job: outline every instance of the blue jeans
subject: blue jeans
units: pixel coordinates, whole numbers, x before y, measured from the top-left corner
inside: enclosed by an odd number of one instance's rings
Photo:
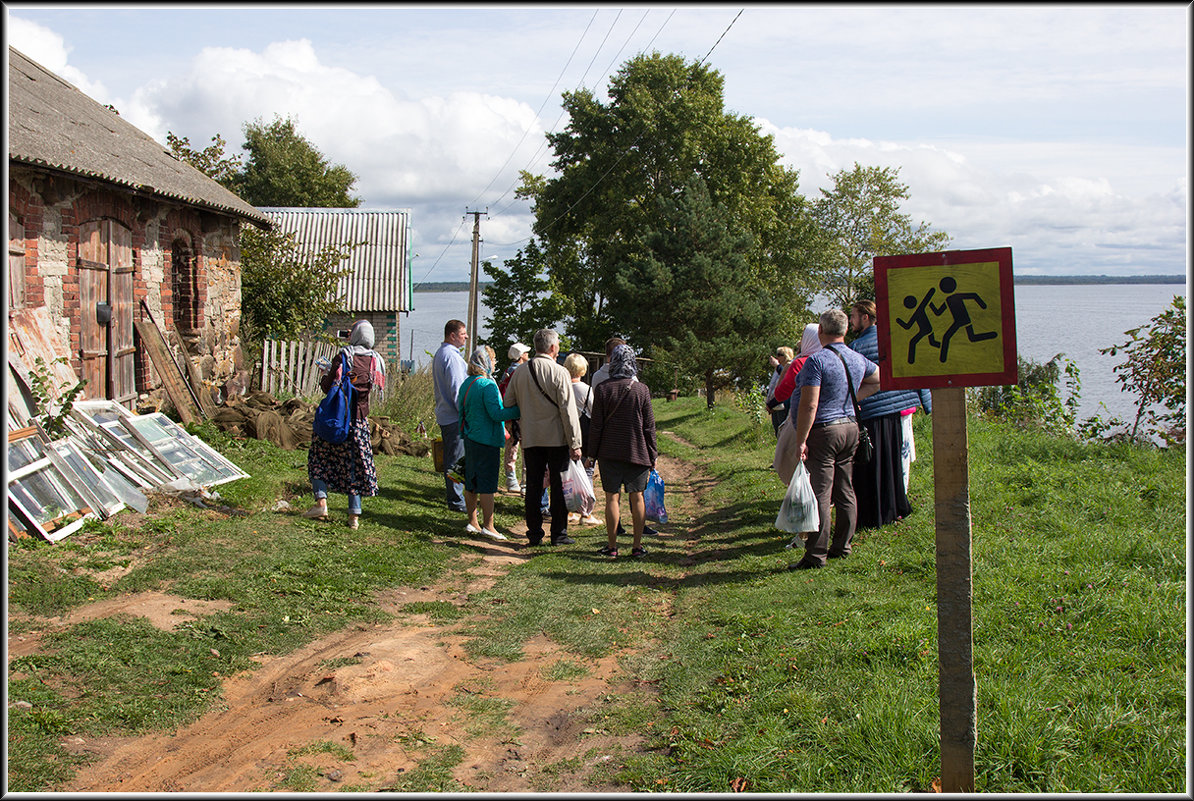
[[[348,493],[348,514],[358,515],[362,514],[361,496],[352,493]],[[318,500],[327,498],[328,492],[327,483],[319,479],[314,479],[312,482],[314,497]]]
[[[443,442],[445,497],[448,508],[453,511],[467,512],[463,492],[463,485],[456,483],[449,478],[447,472],[464,454],[464,441],[459,435],[459,422],[439,425]]]

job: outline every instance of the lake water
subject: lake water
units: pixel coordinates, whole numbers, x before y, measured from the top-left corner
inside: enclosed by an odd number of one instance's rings
[[[1126,341],[1125,330],[1144,325],[1167,308],[1174,295],[1186,296],[1186,285],[1015,285],[1017,343],[1020,355],[1041,363],[1062,352],[1079,366],[1081,382],[1080,417],[1114,415],[1129,421],[1136,414],[1130,394],[1121,392],[1112,368],[1124,358],[1100,355],[1097,350]],[[415,310],[401,320],[402,359],[413,359],[416,366],[430,363],[431,356],[443,341],[443,324],[451,318],[466,320],[468,308],[468,292],[420,292],[414,294]],[[479,312],[482,337],[489,332],[483,321],[489,311],[483,304]],[[499,353],[498,363],[505,364],[505,354]]]

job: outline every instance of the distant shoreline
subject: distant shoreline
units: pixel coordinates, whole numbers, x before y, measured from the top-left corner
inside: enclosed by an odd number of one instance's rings
[[[457,282],[424,282],[413,285],[413,292],[467,292],[470,288],[470,282],[466,281],[461,281]],[[478,281],[478,287],[481,291],[492,283],[491,281]]]
[[[1027,285],[1099,285],[1103,284],[1138,285],[1184,285],[1187,281],[1185,275],[1151,275],[1129,276],[1084,275],[1050,276],[1013,275],[1013,283]],[[413,287],[413,292],[467,292],[470,288],[468,280],[457,282],[425,282],[417,284]],[[493,282],[485,281],[477,284],[482,290]]]
[[[1085,275],[1051,276],[1013,275],[1013,284],[1040,285],[1093,285],[1102,284],[1161,285],[1186,284],[1186,277],[1182,275],[1151,275],[1129,276]]]

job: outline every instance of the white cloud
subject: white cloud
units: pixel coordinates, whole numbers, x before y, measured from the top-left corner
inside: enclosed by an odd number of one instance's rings
[[[412,222],[420,253],[450,242],[464,212],[493,203],[492,213],[509,207],[510,213],[485,221],[485,239],[507,243],[528,237],[530,220],[525,203],[513,201],[519,168],[547,169],[542,147],[543,132],[533,110],[524,103],[489,93],[460,91],[416,98],[392,92],[373,77],[322,64],[308,40],[272,43],[260,52],[230,48],[204,48],[182,76],[156,81],[138,91],[128,117],[163,142],[167,129],[203,145],[219,132],[234,152],[242,142],[242,124],[260,118],[269,123],[275,116],[294,117],[297,129],[333,163],[344,164],[359,177],[355,192],[371,207],[416,207]],[[468,250],[470,238],[456,237]]]
[[[820,189],[831,186],[830,175],[855,164],[899,168],[899,179],[909,187],[910,198],[901,207],[916,222],[925,222],[952,235],[951,248],[961,249],[1012,246],[1017,270],[1027,273],[1178,273],[1185,259],[1188,188],[1184,173],[1173,169],[1181,155],[1165,147],[1032,143],[924,145],[835,138],[824,131],[781,129],[763,120],[761,130],[774,136],[784,164],[799,169],[801,191],[808,197],[820,197]],[[1160,194],[1149,188],[1169,179],[1172,190]]]
[[[9,45],[47,69],[61,77],[100,103],[115,105],[121,110],[102,83],[89,80],[82,72],[68,63],[69,50],[62,36],[36,23],[7,15],[7,37]]]

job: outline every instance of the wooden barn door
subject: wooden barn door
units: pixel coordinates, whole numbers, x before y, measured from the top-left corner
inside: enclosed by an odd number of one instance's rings
[[[82,362],[82,377],[88,381],[85,391],[88,397],[113,399],[131,409],[136,398],[135,375],[135,350],[133,320],[133,286],[134,268],[130,230],[111,220],[98,220],[81,225],[79,251],[79,285],[81,308],[80,342]]]

